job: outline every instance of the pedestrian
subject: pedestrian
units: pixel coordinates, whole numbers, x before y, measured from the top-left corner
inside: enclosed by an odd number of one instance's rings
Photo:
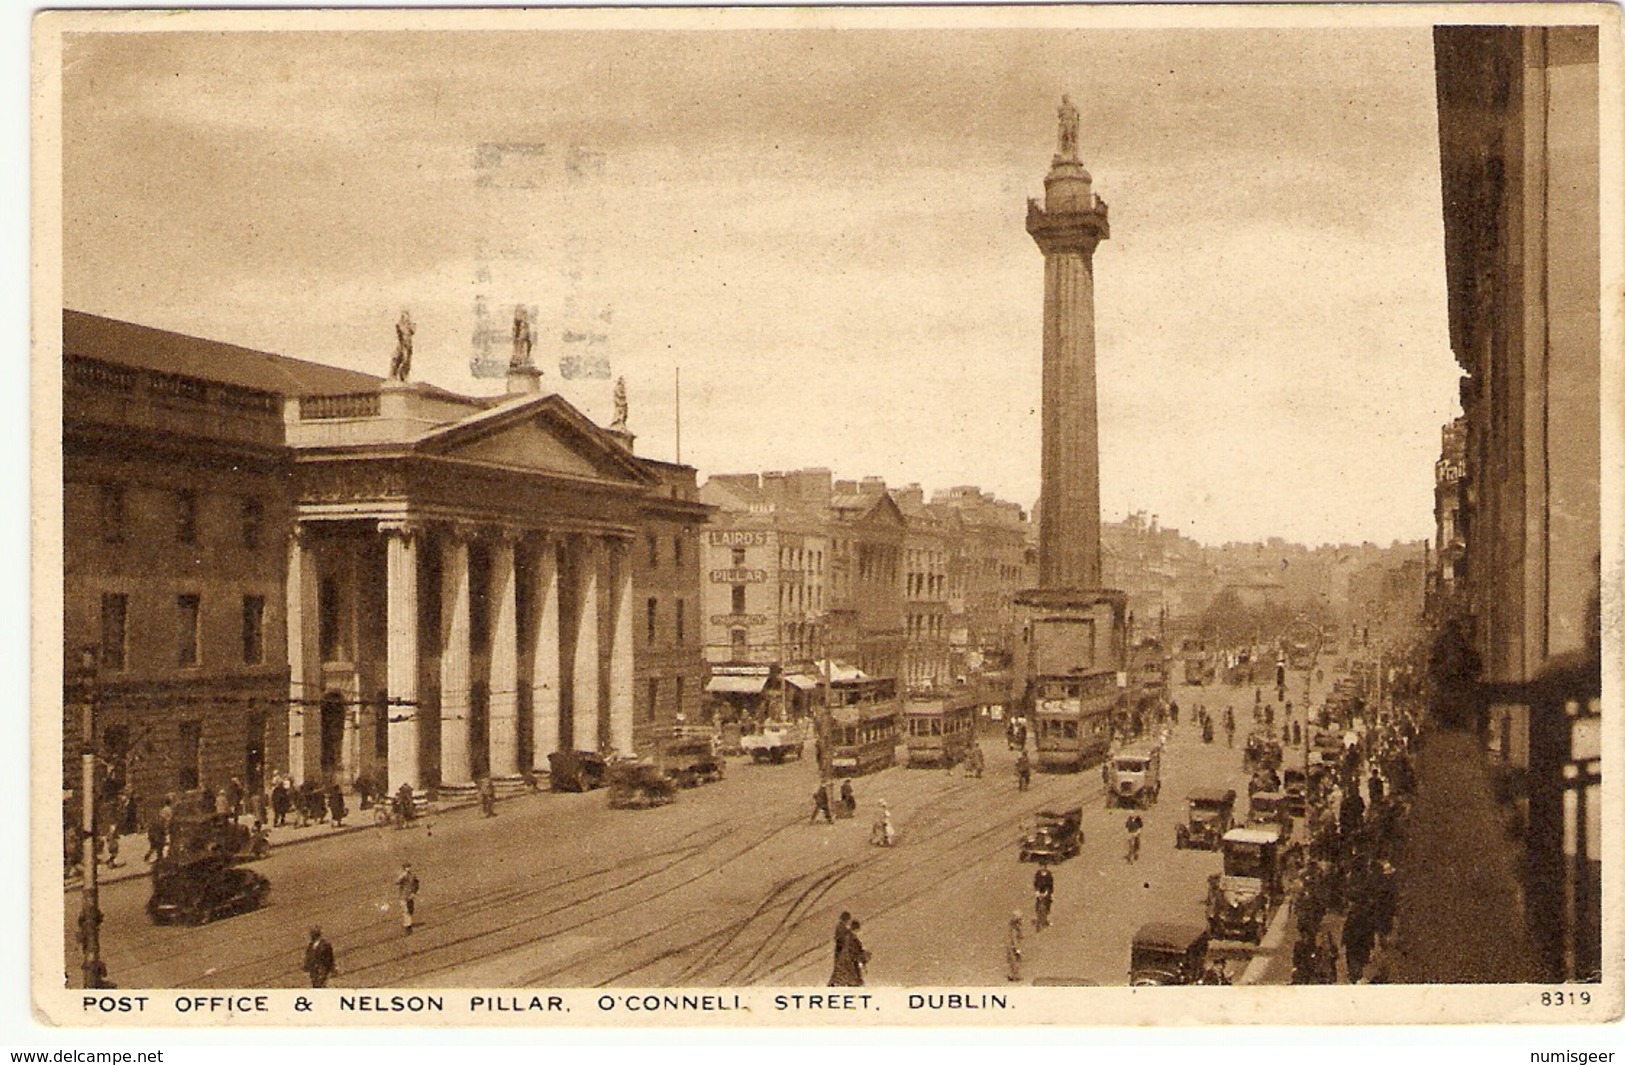
[[[871,833],[871,844],[890,848],[894,843],[895,835],[891,819],[891,813],[886,800],[882,799],[879,803],[879,811]]]
[[[160,816],[154,815],[147,824],[148,851],[142,860],[146,862],[155,862],[163,858],[166,845],[166,821]]]
[[[329,941],[325,939],[319,927],[311,927],[309,935],[309,941],[305,949],[303,969],[308,974],[313,988],[325,988],[331,976],[337,973],[333,949]]]
[[[336,780],[328,787],[327,802],[335,827],[342,827],[342,823],[348,812],[341,785]]]
[[[1348,983],[1353,984],[1360,982],[1364,968],[1371,955],[1374,941],[1374,931],[1368,907],[1363,903],[1350,906],[1350,912],[1344,922],[1342,933],[1343,950],[1346,966]]]
[[[1381,803],[1384,797],[1385,785],[1382,777],[1376,768],[1372,768],[1368,781],[1368,793],[1371,805],[1375,807]]]
[[[409,863],[403,863],[399,874],[395,880],[402,907],[402,922],[405,935],[411,935],[414,929],[415,913],[415,900],[420,887],[418,879]]]
[[[1034,875],[1033,884],[1035,896],[1035,932],[1041,931],[1049,927],[1054,895],[1054,878],[1047,862],[1041,861]]]
[[[496,817],[494,784],[489,776],[481,778],[478,789],[482,816],[487,817]]]
[[[201,811],[208,813],[216,812],[216,796],[215,789],[211,786],[204,786],[201,790],[199,804]]]
[[[291,805],[289,790],[285,780],[279,776],[271,792],[271,805],[273,813],[273,827],[284,827]]]
[[[411,783],[403,781],[395,796],[396,828],[402,828],[409,821],[415,817],[415,796]]]
[[[838,981],[842,973],[843,952],[846,948],[846,944],[850,931],[852,916],[849,911],[842,911],[837,922],[834,935],[834,946],[831,977],[829,982],[829,986],[840,986]]]
[[[225,793],[225,812],[229,813],[234,823],[238,822],[243,811],[244,787],[238,778],[234,777],[229,780]]]
[[[1168,713],[1172,724],[1177,726],[1179,722],[1180,708],[1176,700],[1169,702]]]
[[[110,868],[119,867],[122,863],[118,860],[120,845],[120,824],[115,821],[110,823],[105,833],[105,845],[107,857],[107,864]]]
[[[832,824],[833,820],[830,809],[827,787],[821,783],[815,787],[813,799],[813,810],[809,820],[809,824],[816,822],[821,815],[827,823]]]
[[[860,935],[861,923],[855,919],[849,924],[843,948],[837,960],[837,969],[839,977],[835,982],[836,986],[865,986],[866,966],[871,957],[863,945]]]
[[[1016,772],[1018,780],[1018,790],[1023,792],[1029,789],[1031,775],[1031,765],[1027,752],[1023,746],[1016,762]]]
[[[857,805],[851,779],[843,779],[840,791],[839,800],[844,817],[850,818],[855,816]]]
[[[1022,952],[1023,930],[1020,910],[1012,912],[1007,927],[1006,950],[1007,972],[1007,981],[1016,982],[1022,980]]]

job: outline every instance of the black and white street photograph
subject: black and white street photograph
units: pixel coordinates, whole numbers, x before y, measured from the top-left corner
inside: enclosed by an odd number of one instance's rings
[[[1619,745],[1620,583],[1620,19],[1613,5],[1464,8],[831,8],[48,12],[34,18],[32,950],[36,1007],[58,1024],[208,1024],[258,1012],[280,1024],[1000,1024],[1600,1021],[1621,1015],[1618,790],[1602,767]]]

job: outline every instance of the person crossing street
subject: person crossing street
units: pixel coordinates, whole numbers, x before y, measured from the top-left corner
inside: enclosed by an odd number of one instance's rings
[[[1054,881],[1053,874],[1047,862],[1040,862],[1038,870],[1034,874],[1033,884],[1035,896],[1035,932],[1048,928],[1050,924],[1050,917],[1054,899]]]

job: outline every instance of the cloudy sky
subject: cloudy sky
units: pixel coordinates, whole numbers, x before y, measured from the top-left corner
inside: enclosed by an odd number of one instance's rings
[[[1430,31],[1426,27],[1362,30],[829,29],[808,15],[805,28],[724,32],[530,29],[522,32],[100,33],[68,36],[63,61],[64,303],[72,308],[384,374],[398,314],[409,307],[418,327],[414,377],[471,393],[501,388],[471,375],[479,300],[504,332],[516,302],[535,306],[543,380],[600,421],[611,414],[611,381],[573,372],[600,359],[626,380],[640,453],[674,456],[674,370],[682,376],[682,458],[705,474],[818,465],[936,488],[973,483],[1030,506],[1038,490],[1042,258],[1023,228],[1025,198],[1041,195],[1062,91],[1081,109],[1081,151],[1111,212],[1113,236],[1095,255],[1103,508],[1107,518],[1143,509],[1209,543],[1278,535],[1311,543],[1428,537],[1440,424],[1453,416],[1456,370],[1447,347]]]

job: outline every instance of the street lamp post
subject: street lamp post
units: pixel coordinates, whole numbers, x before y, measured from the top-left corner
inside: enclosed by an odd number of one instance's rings
[[[95,739],[95,712],[98,695],[98,650],[93,646],[81,650],[81,664],[85,683],[82,724],[81,779],[83,818],[83,879],[80,922],[82,942],[83,986],[88,989],[100,988],[103,984],[99,953],[99,927],[100,920],[97,857],[96,802],[97,779]]]

